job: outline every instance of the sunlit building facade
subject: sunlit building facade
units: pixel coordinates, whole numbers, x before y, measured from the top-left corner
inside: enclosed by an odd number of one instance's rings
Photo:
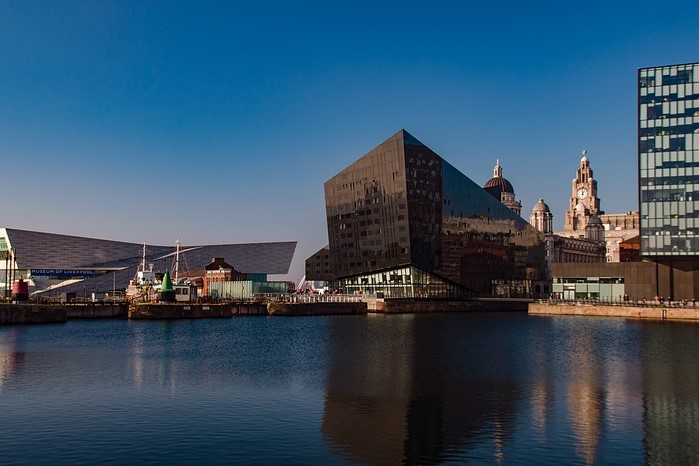
[[[675,298],[693,298],[699,295],[699,210],[699,63],[673,65],[643,68],[638,69],[638,123],[640,239],[640,253],[642,258],[668,267],[668,276],[657,276],[658,294]]]
[[[306,277],[310,279],[330,279],[345,285],[391,296],[394,290],[401,297],[416,297],[425,295],[428,289],[438,290],[441,297],[461,289],[465,294],[474,293],[484,296],[522,296],[534,294],[545,276],[543,235],[515,213],[407,132],[402,130],[324,183],[329,243],[329,265],[332,271],[329,277]]]
[[[641,255],[654,258],[695,256],[699,250],[699,63],[638,69],[639,93],[639,155],[640,179]]]

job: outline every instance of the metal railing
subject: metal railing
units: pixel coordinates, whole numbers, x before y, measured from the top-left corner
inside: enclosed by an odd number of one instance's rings
[[[277,299],[272,300],[293,303],[337,303],[360,302],[375,298],[375,296],[367,295],[356,295],[334,294],[284,294],[280,295],[277,295]]]
[[[572,299],[557,299],[552,298],[548,299],[540,299],[536,300],[537,303],[553,305],[589,305],[620,306],[649,307],[663,307],[686,308],[693,308],[697,307],[696,300],[689,300],[671,301],[667,299],[644,299],[626,298],[614,299],[606,298],[594,299],[590,298]]]

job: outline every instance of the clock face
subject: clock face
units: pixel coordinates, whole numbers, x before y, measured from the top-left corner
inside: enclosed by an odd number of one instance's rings
[[[578,199],[582,199],[581,200],[586,198],[588,194],[588,192],[586,188],[579,188],[576,195]]]

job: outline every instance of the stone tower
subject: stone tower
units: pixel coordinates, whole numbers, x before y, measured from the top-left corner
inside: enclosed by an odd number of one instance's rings
[[[553,232],[553,216],[548,206],[543,199],[540,199],[534,207],[530,215],[530,224],[546,235]]]
[[[592,170],[587,155],[587,151],[583,151],[583,156],[580,161],[580,165],[576,172],[576,176],[572,181],[572,192],[569,204],[569,208],[566,212],[564,231],[569,232],[580,232],[580,235],[585,235],[587,226],[591,216],[603,214],[600,208],[600,201],[597,195],[597,183],[594,179]]]

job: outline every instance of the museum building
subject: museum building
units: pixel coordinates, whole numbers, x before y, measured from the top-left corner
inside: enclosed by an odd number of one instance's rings
[[[29,281],[31,295],[36,296],[56,296],[60,293],[74,293],[78,296],[114,290],[124,290],[135,275],[143,256],[144,244],[133,243],[0,227],[0,293],[9,291],[13,282],[20,277]],[[179,255],[179,270],[185,275],[190,271],[203,270],[211,264],[212,258],[222,258],[234,265],[236,269],[248,275],[253,275],[260,281],[266,280],[268,274],[284,274],[288,273],[297,242],[280,242],[182,246]],[[176,258],[176,246],[145,245],[146,261],[157,274],[173,268]]]

